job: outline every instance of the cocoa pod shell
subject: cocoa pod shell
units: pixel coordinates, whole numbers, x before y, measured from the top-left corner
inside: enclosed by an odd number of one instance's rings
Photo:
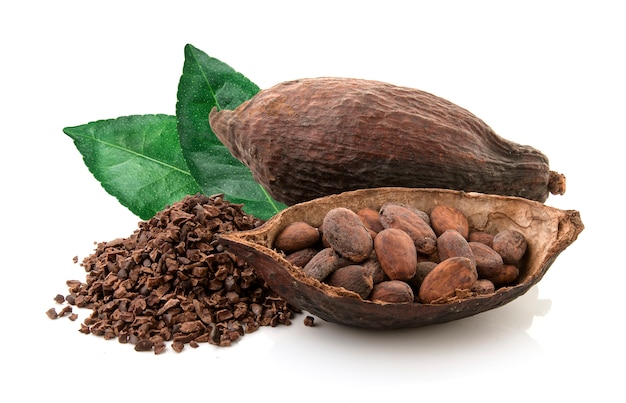
[[[483,121],[465,109],[451,102],[421,90],[397,86],[377,81],[346,78],[321,77],[284,82],[263,90],[234,110],[211,110],[208,121],[214,133],[236,158],[249,167],[254,179],[262,185],[274,199],[289,205],[344,191],[385,186],[417,188],[442,188],[522,197],[544,202],[550,194],[562,194],[565,190],[565,177],[551,170],[546,156],[535,148],[514,143],[498,135]]]
[[[280,212],[261,226],[252,230],[223,234],[218,237],[225,248],[247,262],[274,291],[295,307],[311,313],[326,321],[365,328],[397,328],[416,327],[447,322],[463,318],[496,308],[509,303],[525,293],[541,280],[560,254],[575,241],[584,228],[579,212],[575,210],[562,210],[522,198],[510,197],[436,189],[379,188],[361,190],[334,195],[295,205]],[[423,304],[418,302],[403,304],[382,304],[360,299],[355,293],[336,287],[329,286],[306,275],[301,269],[290,264],[281,253],[273,249],[274,240],[282,228],[295,221],[305,221],[314,226],[319,226],[328,210],[339,206],[349,208],[355,211],[365,207],[377,209],[388,201],[395,201],[416,207],[428,212],[434,205],[450,205],[460,209],[467,216],[472,228],[490,233],[496,233],[504,229],[515,229],[523,233],[528,242],[527,252],[517,282],[486,295],[474,295],[441,304]]]

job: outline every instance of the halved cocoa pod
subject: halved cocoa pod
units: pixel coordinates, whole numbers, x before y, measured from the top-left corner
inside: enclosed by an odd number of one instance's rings
[[[502,306],[521,296],[542,279],[560,253],[573,243],[584,228],[579,212],[575,210],[560,210],[529,199],[436,189],[376,188],[342,193],[298,204],[283,210],[257,229],[220,235],[221,243],[230,251],[248,262],[273,290],[295,307],[331,322],[367,328],[392,328],[415,327],[442,323],[463,318]],[[512,284],[500,288],[492,293],[479,295],[474,292],[441,304],[406,303],[400,304],[388,303],[384,304],[360,299],[356,294],[342,288],[330,286],[308,276],[299,268],[292,265],[273,246],[277,234],[290,223],[303,220],[314,226],[319,226],[327,212],[333,208],[341,206],[356,211],[365,207],[378,209],[388,201],[400,202],[429,212],[435,205],[449,205],[459,209],[466,215],[472,229],[495,234],[504,229],[514,229],[521,232],[528,241],[526,255],[517,280]]]

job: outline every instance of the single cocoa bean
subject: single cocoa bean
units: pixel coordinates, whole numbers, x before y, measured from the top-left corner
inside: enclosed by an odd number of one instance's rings
[[[384,281],[374,285],[371,293],[369,299],[376,302],[391,303],[407,303],[414,302],[414,293],[410,286],[405,282],[398,280],[390,280],[388,281]]]
[[[329,210],[323,219],[323,231],[324,237],[332,249],[345,258],[355,263],[359,263],[367,259],[373,250],[373,241],[368,230],[355,212],[347,208],[340,207]]]
[[[478,277],[490,279],[501,270],[504,264],[501,256],[494,250],[485,244],[477,242],[469,242],[469,245],[474,255]]]
[[[287,253],[313,246],[318,242],[320,237],[318,229],[303,221],[297,221],[286,226],[277,236],[274,242],[274,247]]]
[[[359,295],[361,298],[366,299],[371,292],[374,284],[371,272],[361,265],[349,265],[340,268],[331,273],[324,282],[331,286],[342,287]]]
[[[518,265],[526,252],[527,248],[527,241],[524,235],[520,231],[507,229],[499,232],[494,236],[492,243],[492,248],[502,256],[503,261],[507,264]]]
[[[461,210],[451,206],[442,205],[438,205],[431,210],[430,217],[430,223],[436,235],[439,236],[447,230],[455,230],[461,234],[466,240],[469,235],[469,223],[467,218]]]
[[[303,268],[318,252],[318,250],[313,248],[306,248],[290,253],[285,257],[289,262],[295,266]]]
[[[375,250],[371,255],[370,258],[363,262],[362,265],[369,272],[372,277],[374,284],[387,280],[389,280],[376,256]]]
[[[471,291],[472,291],[480,295],[482,295],[489,294],[495,292],[495,286],[493,282],[487,279],[478,279],[473,285],[471,289]]]
[[[492,246],[494,235],[483,231],[473,231],[469,233],[468,241],[473,242],[479,242],[484,244],[490,247],[492,247]]]
[[[324,248],[315,255],[302,269],[305,274],[322,282],[326,277],[339,268],[353,263],[339,255],[331,248]]]
[[[388,277],[393,280],[398,280],[407,281],[415,276],[417,264],[417,251],[414,243],[410,236],[401,229],[393,228],[387,228],[378,233],[374,241],[374,249],[378,260],[383,270]]]
[[[447,229],[437,239],[437,252],[440,260],[445,260],[451,257],[455,257],[459,256],[468,258],[475,264],[476,264],[473,252],[467,240],[459,231],[452,229]]]
[[[374,232],[377,233],[384,229],[380,221],[380,215],[378,211],[371,208],[367,207],[359,210],[357,214],[365,226],[365,227]]]
[[[493,282],[497,286],[502,286],[514,283],[518,279],[519,275],[519,268],[513,265],[505,264],[500,270],[492,274],[488,279]]]
[[[380,212],[382,225],[386,228],[394,228],[402,230],[408,234],[413,241],[417,251],[424,254],[429,255],[436,251],[436,236],[433,230],[427,222],[417,213],[411,209],[397,204],[389,203],[382,206]]]
[[[447,299],[454,296],[458,290],[469,290],[478,278],[477,277],[476,270],[472,261],[465,257],[452,257],[441,262],[426,276],[419,289],[418,296],[421,302],[427,304],[438,302],[443,302]]]
[[[415,276],[408,282],[415,290],[419,290],[420,287],[425,277],[436,267],[438,263],[431,261],[422,261],[418,262]]]

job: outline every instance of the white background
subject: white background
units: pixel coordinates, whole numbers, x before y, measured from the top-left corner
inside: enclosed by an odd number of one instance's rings
[[[330,2],[224,1],[133,2],[13,1],[0,5],[0,95],[2,102],[2,174],[1,264],[0,401],[93,402],[126,401],[227,401],[293,401],[303,399],[353,402],[410,401],[585,401],[624,402],[623,382],[624,344],[624,210],[622,197],[624,154],[620,140],[625,136],[624,13],[618,1],[431,2],[387,1]],[[228,349],[202,344],[198,349],[160,355],[134,352],[131,347],[77,332],[88,312],[80,311],[79,321],[49,320],[44,311],[54,306],[53,296],[66,292],[65,280],[84,279],[85,273],[71,258],[89,256],[96,242],[131,235],[139,220],[104,191],[88,171],[63,127],[131,114],[175,113],[176,91],[183,64],[183,49],[187,42],[230,65],[264,88],[289,79],[328,75],[375,79],[426,90],[471,110],[507,139],[536,147],[549,156],[552,169],[567,175],[568,187],[565,196],[550,196],[547,205],[580,211],[586,230],[557,260],[540,283],[523,296],[504,307],[463,320],[426,328],[382,332],[364,331],[318,321],[315,328],[304,327],[300,315],[291,327],[263,328]]]

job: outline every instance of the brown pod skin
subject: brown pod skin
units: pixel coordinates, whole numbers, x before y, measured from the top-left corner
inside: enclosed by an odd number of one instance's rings
[[[323,227],[324,239],[332,249],[345,258],[356,263],[362,262],[369,257],[373,249],[373,243],[372,238],[368,230],[354,211],[346,208],[339,207],[330,210],[323,219]]]
[[[350,261],[340,256],[331,248],[325,248],[318,252],[302,269],[305,274],[320,281],[324,280],[328,276],[333,272],[339,268],[352,264]]]
[[[369,297],[369,299],[375,302],[392,303],[409,303],[414,302],[415,297],[412,289],[407,283],[399,280],[389,280],[375,284]]]
[[[469,290],[478,278],[473,264],[471,260],[465,257],[452,257],[441,262],[426,276],[419,289],[418,295],[421,302],[427,304],[439,301],[444,302],[445,299],[455,296],[457,290]]]
[[[374,248],[378,260],[383,270],[388,277],[393,280],[398,280],[407,281],[411,279],[415,276],[417,265],[417,252],[413,241],[409,235],[400,229],[392,228],[387,228],[378,233],[374,241]]]
[[[234,110],[212,110],[209,115],[209,123],[214,133],[236,158],[249,167],[255,180],[261,184],[274,199],[289,205],[351,190],[382,187],[441,188],[521,197],[542,202],[551,194],[562,194],[565,190],[565,177],[550,170],[547,157],[535,148],[518,144],[500,137],[483,121],[465,109],[444,99],[420,90],[371,80],[324,77],[287,81],[261,91]]]
[[[299,221],[288,225],[276,238],[274,242],[274,247],[287,253],[310,247],[316,244],[320,238],[318,229],[305,222]]]
[[[476,242],[469,242],[469,245],[474,255],[477,270],[479,278],[485,278],[490,279],[500,271],[504,265],[502,258],[498,253],[488,246],[484,244]]]
[[[475,265],[476,263],[473,252],[468,242],[464,236],[456,230],[448,229],[441,234],[437,239],[437,252],[440,260],[442,261],[452,257],[468,257]]]
[[[464,213],[455,207],[439,205],[433,208],[430,213],[430,224],[437,236],[439,236],[447,230],[455,230],[461,234],[466,240],[469,235],[469,223]]]
[[[374,284],[371,274],[367,269],[360,265],[349,265],[338,269],[329,275],[327,279],[324,282],[331,286],[342,287],[359,295],[361,298],[366,299],[371,292]]]
[[[502,256],[503,261],[507,264],[518,265],[525,253],[527,248],[527,241],[521,232],[514,230],[504,230],[497,233],[494,237],[492,243],[492,248]]]
[[[386,204],[381,207],[380,213],[382,226],[386,228],[397,228],[407,233],[413,241],[417,251],[424,254],[429,255],[436,251],[436,241],[437,237],[430,225],[417,213],[411,209],[397,204]]]

